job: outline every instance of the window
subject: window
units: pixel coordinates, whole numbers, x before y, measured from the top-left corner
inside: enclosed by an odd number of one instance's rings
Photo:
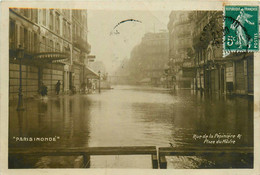
[[[54,51],[54,45],[53,40],[50,40],[50,50],[51,52]]]
[[[32,9],[32,21],[36,23],[38,23],[38,10],[36,9]]]
[[[15,43],[16,38],[15,27],[15,22],[11,20],[10,19],[9,26],[9,45],[10,49],[15,49],[15,45],[16,41]]]
[[[72,24],[72,30],[73,38],[75,38],[75,24]]]
[[[66,34],[66,22],[64,18],[63,20],[63,35],[65,38]]]
[[[34,46],[34,52],[37,53],[38,51],[38,38],[36,33],[34,33],[34,43],[33,48]]]
[[[66,9],[65,12],[65,16],[68,18],[70,18],[70,11]]]
[[[25,17],[29,18],[29,14],[30,10],[28,9],[23,9],[24,15]]]
[[[56,46],[56,51],[59,52],[60,50],[60,45],[57,41]]]
[[[60,20],[59,15],[60,14],[56,13],[55,22],[55,29],[56,33],[60,34]]]
[[[28,39],[28,30],[26,29],[24,29],[24,50],[27,51],[28,51],[29,47],[28,42],[29,37]]]
[[[23,48],[24,46],[24,29],[21,25],[20,27],[20,44]]]
[[[49,40],[47,37],[46,39],[45,49],[48,53],[50,51]]]
[[[31,31],[28,30],[28,38],[27,36],[28,44],[27,51],[30,52],[31,52]]]
[[[68,22],[67,27],[67,34],[69,40],[71,36],[70,29],[70,24]]]
[[[41,52],[44,52],[46,48],[46,39],[43,35],[41,45]]]
[[[32,34],[30,34],[31,36],[31,40],[30,45],[31,43],[31,48],[30,52],[34,52],[34,33],[33,32],[29,32]],[[35,44],[36,44],[36,43],[35,42]]]
[[[42,20],[43,25],[47,26],[46,25],[46,9],[43,9],[42,13],[42,17],[43,21]]]
[[[51,9],[50,14],[50,18],[49,27],[52,31],[53,29],[53,24],[54,26],[53,21],[53,13]]]
[[[20,10],[20,14],[23,15],[25,14],[24,11],[26,9],[21,8]]]

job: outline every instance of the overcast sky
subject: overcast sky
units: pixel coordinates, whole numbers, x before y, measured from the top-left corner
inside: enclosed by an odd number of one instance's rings
[[[170,11],[116,11],[94,10],[88,10],[88,41],[91,46],[91,55],[96,55],[96,61],[103,61],[106,67],[106,69],[110,75],[115,71],[120,64],[123,59],[130,57],[130,53],[133,47],[141,42],[141,39],[144,34],[148,32],[157,32],[162,29],[167,30],[167,23],[168,25]],[[133,21],[123,23],[119,25],[116,29],[120,34],[115,34],[115,30],[112,29],[120,22],[128,19],[134,19],[142,22],[141,23]]]

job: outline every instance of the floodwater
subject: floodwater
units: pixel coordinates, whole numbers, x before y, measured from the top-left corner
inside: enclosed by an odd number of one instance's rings
[[[174,92],[170,92],[165,89],[159,88],[140,87],[130,86],[117,86],[110,90],[105,90],[100,93],[81,95],[79,94],[70,96],[66,95],[54,96],[47,99],[29,100],[24,103],[26,110],[23,112],[16,112],[16,105],[10,105],[9,109],[9,147],[45,148],[44,147],[59,149],[59,148],[89,147],[122,146],[145,146],[170,147],[170,143],[175,147],[253,147],[253,100],[241,97],[228,97],[212,95],[210,96],[201,96],[190,90],[179,90]],[[202,157],[189,156],[187,157],[167,157],[168,168],[252,168],[253,160],[247,157],[243,157],[227,155],[226,156]],[[91,168],[152,168],[150,156],[119,156],[91,156]],[[72,162],[69,158],[48,156],[33,158],[28,156],[11,168],[26,168],[31,167],[36,168],[69,167],[73,167]],[[195,139],[194,136],[205,135],[235,135],[236,137],[231,142],[214,144],[207,142],[202,138]],[[23,141],[20,137],[34,138],[39,137],[55,137],[56,141]],[[242,136],[237,138],[238,133]]]

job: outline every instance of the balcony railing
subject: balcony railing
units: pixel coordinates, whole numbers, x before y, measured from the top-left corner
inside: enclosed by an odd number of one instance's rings
[[[91,49],[91,45],[86,41],[81,38],[82,37],[76,36],[73,40],[73,45],[78,48],[82,51],[88,54],[90,53]]]

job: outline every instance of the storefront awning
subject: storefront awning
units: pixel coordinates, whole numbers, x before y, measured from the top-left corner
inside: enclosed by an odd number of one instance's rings
[[[69,54],[65,52],[41,52],[43,53],[38,53],[34,55],[34,59],[36,60],[50,62],[57,60],[64,60],[68,58],[69,58]]]
[[[98,73],[97,73],[91,69],[87,67],[85,67],[85,77],[88,78],[95,79],[99,79],[99,77]]]

